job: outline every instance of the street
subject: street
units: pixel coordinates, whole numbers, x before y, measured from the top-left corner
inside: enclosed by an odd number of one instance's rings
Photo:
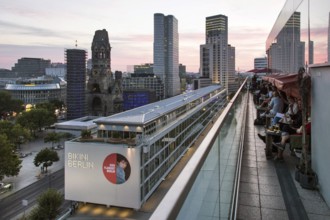
[[[7,220],[12,218],[18,215],[36,204],[36,200],[39,195],[43,192],[49,188],[53,188],[61,191],[64,187],[64,168],[53,173],[50,173],[39,180],[24,188],[0,200],[0,220]],[[26,207],[22,205],[22,200],[27,200],[28,204]]]

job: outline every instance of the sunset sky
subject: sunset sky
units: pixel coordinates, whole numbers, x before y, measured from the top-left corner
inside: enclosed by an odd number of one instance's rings
[[[117,70],[126,71],[129,65],[153,62],[153,13],[171,14],[178,19],[179,27],[179,62],[187,66],[187,72],[198,72],[199,66],[199,46],[205,42],[205,17],[220,14],[228,16],[229,30],[229,43],[236,48],[236,69],[243,70],[253,69],[253,61],[255,57],[265,57],[265,42],[270,31],[286,0],[204,0],[144,0],[140,1],[132,0],[78,0],[60,1],[38,0],[29,1],[25,0],[1,0],[0,5],[1,10],[0,17],[0,68],[11,69],[20,57],[35,57],[49,59],[53,62],[65,62],[64,52],[66,48],[73,48],[77,39],[79,49],[87,49],[90,58],[90,48],[95,30],[104,29],[108,31],[111,47],[111,67],[113,71]]]

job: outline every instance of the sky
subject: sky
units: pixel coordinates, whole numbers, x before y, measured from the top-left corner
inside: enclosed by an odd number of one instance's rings
[[[94,34],[96,30],[104,29],[108,31],[111,48],[111,67],[112,71],[118,70],[126,72],[128,66],[153,62],[153,13],[162,13],[166,15],[172,15],[178,19],[179,39],[179,62],[186,66],[187,72],[199,72],[199,51],[200,45],[205,43],[205,17],[221,14],[228,17],[228,28],[229,34],[228,43],[236,48],[236,69],[241,71],[253,69],[254,58],[265,56],[265,46],[267,38],[286,0],[159,0],[73,0],[65,1],[35,0],[31,1],[25,0],[0,0],[0,6],[1,10],[0,17],[0,68],[11,69],[18,60],[23,57],[31,57],[49,59],[53,62],[65,62],[65,49],[74,48],[77,40],[77,48],[88,50],[88,59],[91,55],[90,49]]]

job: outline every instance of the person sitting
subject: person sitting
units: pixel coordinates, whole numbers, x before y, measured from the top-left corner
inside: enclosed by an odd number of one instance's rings
[[[272,121],[271,126],[273,126],[277,124],[277,123],[281,121],[282,122],[287,123],[291,121],[291,116],[296,115],[299,109],[298,104],[295,99],[294,97],[290,96],[288,98],[288,108],[285,114],[281,114],[281,113],[275,115],[275,116]]]
[[[283,127],[283,131],[281,131],[281,142],[279,143],[272,143],[273,145],[274,146],[278,148],[278,153],[274,160],[283,160],[283,154],[285,147],[285,145],[290,138],[290,135],[297,134],[301,134],[302,132],[302,123],[301,119],[298,119],[297,123],[294,124],[296,127],[299,122],[300,124],[299,128],[291,126],[287,125]],[[311,131],[311,122],[308,122],[305,126],[306,134],[310,135]],[[298,114],[300,113],[301,115],[301,111],[299,111]],[[296,116],[298,117],[300,116]]]
[[[273,88],[271,86],[267,86],[266,89],[267,89],[266,93],[264,90],[263,93],[259,98],[259,102],[261,102],[260,106],[256,107],[259,108],[261,108],[266,107],[271,100],[273,95]]]
[[[274,116],[278,113],[282,113],[283,112],[283,108],[284,104],[282,100],[279,96],[279,92],[278,91],[274,91],[273,94],[273,96],[268,106],[268,111],[267,111],[259,116],[261,117],[265,117],[267,113]]]

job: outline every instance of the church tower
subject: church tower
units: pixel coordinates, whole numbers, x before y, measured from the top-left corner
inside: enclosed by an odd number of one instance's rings
[[[92,68],[89,77],[87,85],[87,92],[88,114],[96,116],[108,116],[122,111],[122,105],[123,101],[122,96],[122,89],[121,80],[115,79],[114,78],[111,72],[111,49],[110,45],[107,31],[104,29],[95,31],[91,49],[92,53]]]

